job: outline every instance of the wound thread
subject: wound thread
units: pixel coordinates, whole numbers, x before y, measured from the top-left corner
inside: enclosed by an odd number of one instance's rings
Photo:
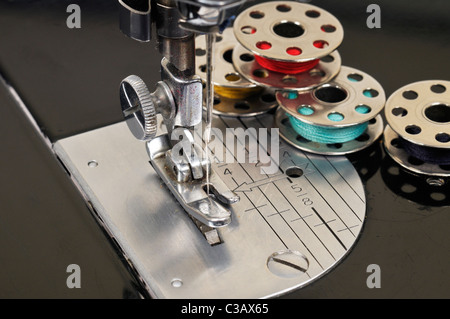
[[[437,165],[450,165],[450,150],[424,146],[413,143],[399,136],[400,144],[408,154],[424,162]]]
[[[320,61],[320,59],[313,60],[305,62],[286,62],[268,59],[257,55],[255,55],[255,61],[262,67],[275,72],[286,74],[296,74],[305,72],[310,70],[314,68]]]
[[[311,141],[320,143],[324,144],[328,144],[343,143],[351,141],[361,136],[366,130],[368,126],[368,122],[347,127],[324,127],[310,124],[302,121],[298,119],[291,115],[288,115],[291,125],[295,132],[304,138]]]

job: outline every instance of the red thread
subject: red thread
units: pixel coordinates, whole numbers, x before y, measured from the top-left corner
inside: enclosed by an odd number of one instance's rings
[[[264,68],[272,71],[281,73],[286,74],[296,74],[300,73],[305,72],[315,67],[320,61],[320,59],[313,60],[305,62],[285,62],[267,59],[257,55],[255,55],[256,62]]]

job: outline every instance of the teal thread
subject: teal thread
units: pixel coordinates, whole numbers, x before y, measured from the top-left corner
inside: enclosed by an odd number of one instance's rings
[[[339,128],[329,127],[325,127],[313,125],[303,122],[290,115],[288,115],[292,128],[301,136],[311,141],[326,144],[343,143],[351,141],[357,138],[363,134],[366,130],[368,126],[368,122],[360,124],[355,125],[350,127]]]

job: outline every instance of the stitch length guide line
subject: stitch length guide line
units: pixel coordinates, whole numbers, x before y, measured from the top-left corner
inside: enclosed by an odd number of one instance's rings
[[[365,196],[362,183],[355,169],[345,157],[308,154],[279,140],[279,168],[274,174],[261,174],[260,162],[231,163],[217,162],[212,154],[212,169],[230,189],[240,196],[240,201],[230,206],[232,221],[228,226],[217,228],[222,242],[211,246],[150,165],[144,144],[136,140],[123,122],[57,141],[54,146],[55,151],[68,170],[93,210],[93,214],[117,244],[120,252],[130,264],[151,296],[155,298],[267,298],[279,296],[309,284],[334,268],[352,249],[361,231],[366,211]],[[221,129],[225,137],[228,128],[273,128],[273,117],[269,114],[250,118],[234,118],[217,116],[213,117],[213,127]],[[236,142],[244,146],[247,154],[255,142],[260,147],[258,136],[249,134],[247,143],[236,134]],[[230,151],[224,143],[224,153]],[[94,161],[98,165],[88,165]]]

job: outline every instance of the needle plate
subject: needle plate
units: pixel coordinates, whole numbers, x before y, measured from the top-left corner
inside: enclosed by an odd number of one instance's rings
[[[366,211],[365,196],[362,183],[355,169],[345,157],[337,156],[329,157],[305,153],[279,140],[279,169],[274,174],[263,174],[258,159],[244,163],[217,162],[215,155],[211,169],[240,197],[240,201],[230,206],[232,217],[230,225],[218,229],[223,243],[211,247],[150,165],[145,145],[133,137],[123,122],[57,141],[53,148],[95,211],[95,216],[118,244],[122,253],[132,265],[152,297],[159,298],[264,298],[275,297],[307,285],[328,272],[346,256],[354,245],[361,231]],[[254,118],[232,118],[214,116],[213,127],[221,129],[224,137],[234,128],[261,128],[273,135],[276,131],[266,129],[273,126],[273,115],[262,115]],[[252,144],[259,143],[258,136],[250,134],[245,138],[235,138],[235,145],[243,145],[247,154]],[[232,151],[224,147],[224,152]]]

